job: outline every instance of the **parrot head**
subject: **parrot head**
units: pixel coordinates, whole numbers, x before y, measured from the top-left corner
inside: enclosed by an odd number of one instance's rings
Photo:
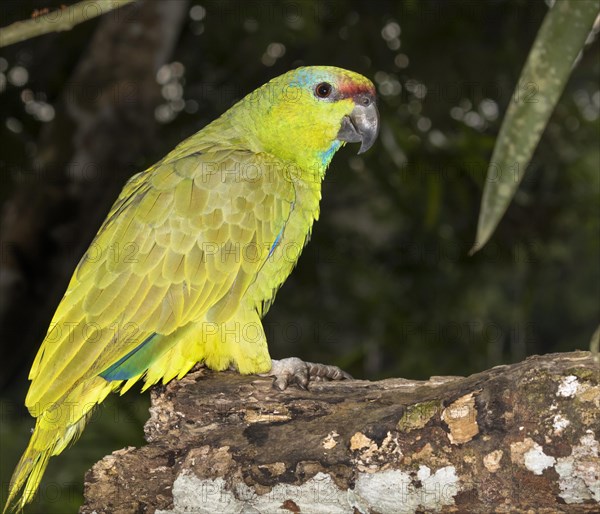
[[[318,170],[321,178],[335,152],[346,143],[360,143],[359,153],[363,153],[372,146],[378,134],[379,124],[375,88],[371,81],[359,74],[340,68],[325,66],[311,66],[298,68],[273,79],[243,99],[230,112],[239,120],[243,111],[242,127],[245,133],[251,136],[253,151],[269,153],[287,162],[292,162],[306,170]]]

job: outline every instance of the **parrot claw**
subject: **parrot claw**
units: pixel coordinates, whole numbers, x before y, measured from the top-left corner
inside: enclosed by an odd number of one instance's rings
[[[281,391],[285,390],[288,386],[294,384],[303,390],[307,390],[310,381],[323,381],[352,379],[352,376],[336,366],[307,362],[295,357],[278,360],[272,360],[272,369],[264,376],[270,376],[275,377],[273,387]]]

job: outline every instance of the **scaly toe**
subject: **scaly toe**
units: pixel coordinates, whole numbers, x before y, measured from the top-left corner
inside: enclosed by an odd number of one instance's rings
[[[278,360],[272,360],[272,367],[270,371],[266,376],[271,376],[275,377],[273,384],[274,387],[282,391],[292,384],[296,385],[302,389],[307,390],[310,381],[323,381],[353,379],[350,375],[342,370],[338,367],[316,363],[305,362],[300,359],[295,357]]]
[[[309,381],[309,369],[306,363],[298,358],[293,357],[279,360],[272,360],[272,367],[267,376],[271,376],[275,377],[273,384],[274,387],[282,391],[286,389],[290,385],[294,384],[303,389],[307,390]]]

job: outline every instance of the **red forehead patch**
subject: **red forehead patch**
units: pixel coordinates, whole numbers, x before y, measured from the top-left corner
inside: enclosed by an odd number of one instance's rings
[[[359,81],[345,79],[339,84],[338,89],[342,97],[352,97],[359,94],[370,94],[374,96],[376,93],[374,86],[370,83],[366,81]]]

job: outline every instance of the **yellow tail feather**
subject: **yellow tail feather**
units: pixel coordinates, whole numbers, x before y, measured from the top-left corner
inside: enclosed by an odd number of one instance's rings
[[[1,514],[20,511],[32,501],[39,487],[43,475],[51,457],[59,454],[78,439],[92,413],[95,402],[87,403],[84,412],[75,414],[75,409],[69,408],[68,395],[65,399],[67,408],[60,404],[54,414],[61,413],[60,417],[54,418],[48,410],[37,415],[36,425],[28,445],[17,465],[10,482],[8,498]],[[105,386],[101,396],[96,401],[101,402],[112,387]],[[94,393],[98,388],[90,390]],[[115,383],[114,387],[119,384]]]
[[[40,439],[39,434],[41,433],[36,429],[32,435],[29,444],[16,467],[9,485],[9,493],[7,501],[3,510],[3,514],[22,510],[27,503],[31,502],[39,486],[41,479],[48,464],[49,458],[54,452],[56,445],[56,440],[51,442],[49,446],[40,449],[36,447]]]

